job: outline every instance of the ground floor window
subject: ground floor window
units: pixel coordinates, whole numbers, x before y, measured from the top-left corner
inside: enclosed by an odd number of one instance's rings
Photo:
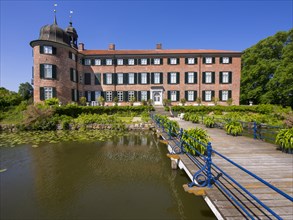
[[[118,91],[117,93],[118,101],[121,102],[123,101],[123,91]]]
[[[53,98],[53,88],[51,87],[44,87],[44,99],[46,100],[52,98]]]
[[[134,97],[135,99],[134,92],[135,91],[129,91],[128,94],[128,101],[133,101]]]
[[[141,91],[141,101],[147,101],[147,91]]]
[[[194,91],[188,91],[187,101],[194,101]]]
[[[95,101],[99,100],[98,99],[101,95],[101,91],[95,91]]]
[[[106,94],[106,102],[111,102],[112,100],[112,91],[107,91]]]
[[[205,91],[205,101],[212,101],[212,91]]]
[[[171,101],[177,101],[177,92],[175,91],[171,91],[170,95],[171,93]]]

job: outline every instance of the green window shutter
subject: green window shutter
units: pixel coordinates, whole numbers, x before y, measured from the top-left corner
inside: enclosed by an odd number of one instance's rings
[[[171,100],[171,91],[167,91],[167,94],[168,100]]]
[[[95,60],[93,59],[91,59],[91,65],[94,66],[95,64]]]
[[[161,71],[160,76],[160,84],[163,84],[163,73]]]
[[[73,68],[70,68],[70,80],[73,81]]]
[[[137,65],[138,61],[137,63],[137,59],[134,59],[134,65]]]
[[[181,64],[180,63],[180,58],[177,58],[177,65]]]
[[[147,73],[147,84],[150,84],[150,73]]]
[[[72,54],[73,53],[69,52],[69,58],[72,59]]]
[[[88,91],[85,91],[85,95],[87,103],[89,101],[88,98]]]
[[[112,84],[117,85],[117,73],[112,73]]]
[[[52,94],[55,99],[57,96],[57,92],[55,87],[52,88],[53,93],[54,94]]]
[[[40,87],[40,99],[41,101],[44,100],[44,88],[42,87]]]
[[[147,91],[147,100],[151,99],[150,98],[150,91]]]
[[[117,91],[113,91],[112,94],[113,100],[116,96],[117,98]]]
[[[101,92],[101,96],[104,98],[105,98],[105,94],[102,90]]]
[[[176,101],[179,101],[180,99],[180,91],[176,91]]]
[[[137,91],[134,91],[134,94],[135,100],[138,100],[137,95]]]
[[[154,84],[154,73],[151,73],[151,84]]]
[[[40,46],[40,54],[43,54],[44,52],[44,47],[42,46]]]
[[[185,98],[188,102],[188,91],[185,91]]]
[[[219,93],[219,100],[222,101],[222,90],[220,90]]]
[[[195,60],[195,64],[198,64],[198,58],[196,56]]]
[[[85,61],[86,60],[82,59],[82,65],[85,65]]]
[[[215,57],[212,57],[212,62],[214,65],[215,61]]]
[[[139,75],[137,76],[138,82],[136,83],[141,84],[141,73],[136,73]]]
[[[78,71],[76,69],[76,81],[74,82],[78,82]]]
[[[167,64],[170,64],[170,58],[167,59]]]
[[[95,85],[100,85],[101,83],[101,74],[100,73],[96,73],[95,76]]]
[[[188,84],[188,72],[185,72],[185,84]],[[186,59],[187,59],[187,58],[186,57]]]
[[[215,81],[215,72],[212,72],[212,82],[214,85]]]
[[[134,84],[137,84],[137,73],[134,73]]]
[[[56,65],[52,65],[52,77],[53,79],[57,79],[57,66]]]
[[[211,95],[212,99],[214,97],[215,99],[215,91],[211,91],[211,92],[212,97]]]
[[[79,97],[80,99],[79,94],[81,92],[77,91],[77,101],[79,101]]]
[[[106,85],[107,85],[106,77],[106,73],[103,73],[103,84]]]
[[[138,91],[137,96],[137,100],[140,101],[141,101],[141,91]]]
[[[178,71],[176,74],[176,83],[179,84],[180,84],[180,76]]]
[[[123,76],[123,82],[126,86],[128,83],[128,73],[124,73]]]
[[[202,83],[205,83],[206,75],[206,73],[204,72],[202,72]]]
[[[229,99],[232,98],[232,91],[230,89],[228,92],[228,97]]]
[[[202,101],[206,101],[205,98],[205,91],[202,91]]]
[[[96,101],[95,95],[95,91],[92,91],[91,94],[91,101]]]
[[[163,58],[160,58],[160,65],[163,65]]]
[[[206,62],[206,58],[204,56],[202,59],[202,63],[205,64]]]
[[[167,84],[171,84],[171,73],[169,71],[167,74]]]
[[[232,72],[229,72],[229,83],[232,83]]]
[[[223,61],[223,57],[220,57],[220,62],[222,65]]]
[[[52,54],[56,55],[57,54],[57,50],[56,47],[52,47]]]
[[[151,63],[153,66],[154,62],[154,58],[151,58]]]
[[[150,65],[151,61],[152,60],[148,58],[147,61],[147,65]]]
[[[194,91],[194,97],[193,101],[196,101],[198,94],[197,96],[197,91]]]
[[[40,77],[41,79],[44,78],[44,64],[40,64]]]
[[[229,57],[229,63],[232,64],[232,57]]]
[[[72,101],[76,101],[74,99],[74,89],[71,89],[71,93]]]
[[[219,83],[222,84],[223,82],[222,77],[223,79],[223,72],[219,72]]]
[[[185,64],[188,64],[188,58],[185,58]]]
[[[197,78],[198,80],[197,73],[197,72],[194,72],[194,83],[197,84]]]
[[[128,92],[127,91],[123,91],[123,99],[126,103],[128,100]]]

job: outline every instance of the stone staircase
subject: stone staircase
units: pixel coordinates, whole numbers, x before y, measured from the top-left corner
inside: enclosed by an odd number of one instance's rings
[[[154,106],[155,110],[154,114],[155,113],[156,114],[165,115],[169,117],[171,116],[170,112],[169,111],[165,111],[165,110],[164,106]]]

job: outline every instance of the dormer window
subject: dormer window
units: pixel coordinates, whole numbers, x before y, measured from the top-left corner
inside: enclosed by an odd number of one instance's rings
[[[117,65],[123,65],[123,59],[117,59]]]
[[[206,57],[206,64],[211,64],[212,62],[212,58],[210,57]]]
[[[85,59],[84,62],[85,65],[91,65],[91,59]]]
[[[112,59],[106,59],[106,65],[112,65]]]

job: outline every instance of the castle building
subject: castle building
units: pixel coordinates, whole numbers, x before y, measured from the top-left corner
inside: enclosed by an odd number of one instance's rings
[[[241,52],[220,50],[188,49],[181,49],[171,50],[162,48],[162,44],[157,44],[155,49],[145,50],[116,50],[115,44],[109,44],[108,50],[86,50],[83,43],[78,43],[78,34],[71,21],[65,30],[57,26],[56,15],[53,24],[43,26],[40,30],[39,39],[30,42],[33,52],[33,68],[34,102],[36,103],[56,96],[63,103],[78,102],[81,97],[86,97],[87,102],[95,105],[98,97],[103,96],[107,105],[112,105],[116,96],[120,105],[126,105],[134,99],[138,102],[151,99],[155,105],[163,105],[163,99],[170,99],[173,105],[179,104],[181,99],[186,98],[186,105],[197,105],[200,101],[204,105],[213,105],[215,101],[222,105],[226,105],[228,100],[233,100],[233,104],[238,105],[240,93],[241,59]]]

